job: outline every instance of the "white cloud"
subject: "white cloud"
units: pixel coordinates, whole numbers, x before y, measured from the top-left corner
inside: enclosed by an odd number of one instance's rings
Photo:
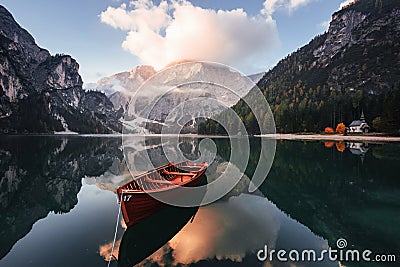
[[[339,10],[340,10],[346,7],[355,3],[356,2],[358,1],[356,0],[347,0],[345,1],[340,4]]]
[[[261,12],[266,15],[268,16],[272,16],[272,15],[276,10],[281,9],[287,9],[290,13],[296,9],[302,6],[304,6],[308,4],[313,1],[318,1],[316,0],[266,0],[263,5],[265,6]]]
[[[122,30],[126,30],[139,31],[148,29],[157,32],[158,32],[169,23],[169,17],[167,13],[168,7],[167,3],[163,0],[160,5],[156,6],[149,0],[140,0],[136,1],[132,1],[129,6],[134,9],[130,10],[127,9],[127,6],[124,2],[119,8],[109,7],[105,11],[100,14],[101,21],[115,28],[118,28]]]
[[[100,14],[101,21],[117,29],[127,31],[127,35],[122,45],[124,49],[137,56],[143,64],[152,65],[159,69],[171,62],[188,59],[193,60],[207,60],[221,62],[239,68],[245,68],[249,65],[264,64],[277,46],[279,40],[275,21],[263,15],[250,16],[242,9],[228,10],[220,10],[204,9],[193,5],[186,0],[174,0],[162,1],[158,6],[150,0],[135,0],[128,5],[124,4],[117,8],[109,7]]]

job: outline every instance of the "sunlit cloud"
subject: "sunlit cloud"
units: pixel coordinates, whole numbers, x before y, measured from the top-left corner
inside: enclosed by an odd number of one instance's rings
[[[148,263],[155,262],[160,266],[174,266],[187,265],[207,259],[216,259],[221,260],[228,259],[234,262],[242,262],[246,255],[254,252],[265,245],[274,249],[280,227],[276,207],[264,198],[256,196],[243,194],[237,197],[232,197],[226,202],[219,202],[200,208],[195,217],[195,223],[189,223],[172,239],[166,245],[140,264],[138,266],[147,266]],[[172,258],[165,256],[167,251],[171,253]]]
[[[114,250],[112,250],[113,242],[110,242],[99,246],[99,253],[102,258],[106,261],[110,261],[110,257],[111,253],[112,253],[114,257],[111,258],[111,260],[115,260],[118,256],[119,249],[121,241],[122,240],[117,240],[119,241],[116,241],[114,246]]]
[[[261,12],[267,16],[272,16],[277,10],[282,9],[289,11],[289,13],[293,12],[295,10],[300,7],[307,5],[312,2],[318,0],[266,0],[263,5],[264,7]]]
[[[118,258],[120,245],[121,245],[121,239],[115,241],[114,248],[113,247],[113,241],[111,241],[105,244],[99,246],[99,255],[106,261],[114,260]],[[127,227],[124,220],[122,219],[121,218],[120,223],[121,227],[126,230],[128,228]],[[111,259],[110,257],[111,255]]]
[[[109,7],[99,15],[102,22],[111,26],[116,29],[128,32],[122,44],[123,48],[139,58],[142,64],[151,65],[158,69],[160,69],[171,62],[189,59],[194,60],[201,60],[214,61],[230,65],[239,69],[246,68],[267,62],[279,44],[277,28],[274,20],[260,13],[254,16],[248,15],[243,9],[221,10],[206,9],[195,6],[187,0],[173,1],[161,1],[158,5],[149,0],[135,0],[128,5],[124,3],[118,7]]]

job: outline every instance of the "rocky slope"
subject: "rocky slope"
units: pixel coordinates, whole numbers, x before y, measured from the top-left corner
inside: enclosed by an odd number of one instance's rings
[[[188,100],[198,97],[209,97],[217,100],[226,106],[231,106],[237,102],[239,98],[245,96],[254,85],[254,83],[260,80],[265,73],[261,73],[252,75],[247,78],[238,73],[233,71],[226,67],[198,62],[187,62],[183,64],[173,65],[157,73],[152,66],[137,66],[132,71],[119,73],[102,79],[95,84],[89,84],[86,88],[93,90],[104,92],[109,98],[113,104],[115,109],[120,109],[124,111],[125,117],[124,123],[129,124],[129,129],[133,132],[159,132],[160,123],[164,123],[166,118],[174,108]],[[204,111],[193,105],[184,105],[184,113],[193,117],[186,130],[192,132],[198,123],[198,115]],[[168,92],[155,102],[156,98],[160,96],[155,93],[166,86],[173,90]],[[232,89],[234,92],[210,85],[211,81]],[[208,111],[214,114],[221,111],[221,108],[210,106]],[[136,102],[129,106],[129,101],[137,96]],[[179,118],[173,115],[173,120],[177,121]],[[152,111],[147,110],[152,106]]]
[[[119,109],[122,108],[125,112],[127,104],[140,86],[148,79],[156,73],[156,72],[152,66],[136,66],[129,72],[124,72],[115,74],[109,77],[102,78],[95,84],[90,85],[86,88],[97,91],[104,92],[113,104],[115,109]]]
[[[72,131],[82,133],[110,132],[119,131],[121,127],[118,121],[118,113],[113,108],[112,104],[104,94],[84,91],[82,87],[82,80],[79,74],[79,65],[72,57],[60,54],[53,56],[46,50],[39,47],[32,36],[24,29],[19,26],[12,16],[4,7],[0,5],[0,130],[5,133],[10,132],[37,132],[44,133]],[[99,109],[97,103],[93,105],[93,98],[101,103]]]
[[[145,66],[138,66],[134,67],[131,71],[118,73],[111,76],[102,78],[96,83],[86,85],[86,89],[103,92],[110,99],[113,104],[115,109],[119,110],[122,106],[125,112],[128,103],[132,97],[137,91],[141,85],[151,77],[157,73],[153,67],[144,65]],[[249,75],[248,78],[256,84],[266,73],[256,73],[258,74]]]
[[[258,84],[269,103],[274,116],[278,132],[320,131],[327,126],[335,127],[340,122],[344,122],[347,126],[353,119],[358,119],[363,110],[369,124],[379,131],[399,133],[400,129],[399,105],[400,91],[400,2],[393,0],[359,0],[354,4],[334,13],[328,31],[321,35],[314,38],[310,43],[289,55],[278,63],[275,67],[264,76]],[[243,119],[250,133],[260,132],[257,128],[251,127],[254,123],[254,116],[250,116],[250,110],[241,100],[234,108]],[[252,94],[248,94],[248,98],[252,99]],[[208,130],[213,127],[203,127]]]

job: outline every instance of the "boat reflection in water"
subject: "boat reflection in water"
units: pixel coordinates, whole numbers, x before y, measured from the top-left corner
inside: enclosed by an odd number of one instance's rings
[[[170,240],[190,221],[192,222],[199,207],[181,207],[167,206],[151,216],[144,219],[132,226],[127,228],[119,245],[118,260],[118,266],[123,267],[131,267],[147,258],[155,252]]]
[[[160,167],[151,172],[144,173],[132,181],[118,188],[118,198],[121,199],[121,208],[125,223],[127,228],[118,246],[118,266],[123,267],[131,267],[142,261],[154,253],[175,236],[189,221],[193,222],[196,213],[200,207],[182,207],[174,206],[163,203],[149,195],[141,189],[153,182],[153,186],[146,189],[154,188],[154,192],[162,194],[171,194],[176,196],[180,196],[177,185],[188,186],[204,185],[206,181],[205,171],[208,165],[205,163],[198,165],[194,165],[187,162],[183,162],[175,165],[171,163]],[[196,202],[200,203],[206,192],[202,190],[196,198]],[[185,168],[190,168],[185,172]],[[189,196],[181,196],[188,198]],[[124,193],[123,197],[120,196]]]

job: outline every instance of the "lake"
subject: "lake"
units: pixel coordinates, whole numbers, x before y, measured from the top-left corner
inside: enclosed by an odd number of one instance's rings
[[[264,248],[288,251],[314,250],[319,255],[322,250],[337,248],[337,240],[346,239],[346,248],[362,251],[369,250],[374,254],[395,255],[400,260],[400,143],[373,143],[277,141],[275,158],[267,178],[255,192],[249,194],[248,187],[258,161],[261,138],[252,137],[250,141],[250,159],[237,185],[227,194],[215,202],[205,206],[189,209],[167,208],[126,231],[123,219],[119,218],[114,253],[115,258],[119,255],[120,266],[252,266],[396,266],[395,263],[340,261],[326,258],[322,261],[260,260]],[[0,136],[0,266],[107,266],[112,246],[119,208],[117,201],[116,188],[131,179],[125,160],[121,137],[81,136]],[[167,162],[161,139],[157,137],[146,137],[144,142],[133,146],[133,160],[139,161],[146,154],[155,165]],[[215,158],[207,171],[207,180],[223,172],[229,160],[231,140],[224,138],[213,138],[216,150]],[[184,137],[174,149],[180,149],[186,157],[195,160],[200,154],[199,144],[202,138]],[[118,266],[114,259],[109,266]]]

